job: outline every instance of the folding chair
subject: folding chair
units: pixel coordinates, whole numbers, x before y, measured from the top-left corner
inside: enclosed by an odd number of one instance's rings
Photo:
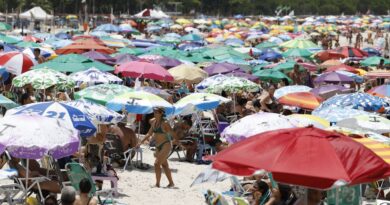
[[[20,204],[24,203],[24,195],[22,195],[18,194],[23,192],[23,187],[20,185],[16,183],[11,183],[13,184],[6,184],[0,185],[0,204],[6,203],[9,204]],[[15,177],[17,173],[16,170],[0,170],[0,179],[12,179],[12,177]]]
[[[233,200],[233,204],[236,205],[249,205],[249,201],[244,198],[240,197],[233,197],[232,200]]]
[[[246,196],[251,194],[252,193],[248,190],[245,190],[243,186],[244,185],[248,184],[252,184],[253,182],[254,181],[240,182],[239,179],[235,176],[231,176],[230,178],[232,191],[223,192],[224,195],[226,195],[234,197],[241,197]]]
[[[207,193],[205,195],[206,203],[209,205],[229,205],[229,204],[225,197],[221,194],[217,192],[211,190],[207,190]]]
[[[99,176],[96,178],[89,173],[87,171],[81,164],[77,163],[68,163],[67,165],[66,163],[66,168],[70,181],[71,185],[78,191],[80,190],[79,188],[79,184],[82,179],[87,178],[90,182],[92,186],[92,188],[89,194],[91,196],[96,195],[98,198],[100,204],[105,204],[108,202],[107,199],[112,199],[113,201],[113,196],[118,194],[117,193],[117,178],[115,177],[103,176]],[[94,182],[95,179],[102,180],[108,180],[110,181],[113,188],[105,190],[98,191]],[[101,194],[107,194],[108,196],[106,200],[102,201],[100,197]]]

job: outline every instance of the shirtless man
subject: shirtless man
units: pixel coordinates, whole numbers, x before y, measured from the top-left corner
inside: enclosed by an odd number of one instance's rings
[[[126,128],[126,123],[122,122],[120,122],[116,125],[111,126],[110,131],[110,133],[117,135],[121,139],[122,145],[122,150],[126,151],[128,149],[136,146],[138,142],[137,139],[135,132],[131,129],[127,127]]]
[[[189,137],[188,132],[192,126],[192,122],[190,118],[184,118],[181,122],[175,123],[173,130],[176,134],[176,137],[175,142],[180,142],[180,143],[175,144],[178,146],[182,146],[185,147],[186,151],[186,161],[191,162],[192,162],[197,149],[197,145],[196,141],[193,141],[189,139],[188,142],[181,142],[179,141],[182,140],[187,140],[184,138]]]

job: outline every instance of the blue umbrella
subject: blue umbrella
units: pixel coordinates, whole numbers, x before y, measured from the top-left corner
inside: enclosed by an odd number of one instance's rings
[[[373,48],[368,47],[363,49],[363,50],[367,52],[369,55],[370,56],[381,56],[381,52]]]
[[[277,59],[282,58],[282,55],[281,54],[276,52],[272,50],[267,50],[267,52],[262,53],[259,59],[261,60],[265,60],[270,61]]]
[[[333,123],[337,122],[341,120],[351,118],[362,115],[371,115],[373,114],[362,110],[360,110],[344,107],[321,107],[321,106],[312,111],[312,115],[317,116],[326,120]]]
[[[55,34],[56,39],[57,38],[64,39],[71,39],[72,38],[70,34],[64,33],[63,32]]]
[[[244,41],[241,40],[237,38],[230,38],[232,39],[228,39],[225,41],[225,45],[234,46],[240,46],[244,44]]]
[[[18,104],[2,95],[1,93],[0,95],[0,106],[2,106],[7,109],[9,109],[14,108],[19,106]]]
[[[3,46],[4,50],[4,52],[16,51],[20,51],[22,50],[18,47],[11,44],[3,43],[5,44],[0,44],[1,45]]]
[[[0,82],[3,83],[8,80],[9,76],[10,73],[5,69],[7,68],[0,68]]]
[[[163,28],[159,26],[149,26],[151,27],[148,27],[145,29],[149,32],[156,32],[161,30]]]
[[[47,33],[37,33],[33,34],[34,37],[39,38],[45,40],[50,39],[55,37],[55,35]]]
[[[328,99],[322,103],[320,107],[346,107],[367,111],[377,111],[383,107],[389,107],[388,103],[385,102],[383,98],[377,97],[366,93],[362,93],[358,92],[358,93],[336,95]]]
[[[355,80],[356,83],[362,83],[364,82],[364,78],[363,77],[353,73],[345,71],[339,70],[341,71],[336,71],[336,72],[347,76]]]
[[[111,32],[120,32],[120,28],[118,26],[111,24],[103,24],[99,26],[94,29],[94,31],[98,31]]]
[[[51,118],[59,118],[64,120],[71,124],[75,128],[80,131],[80,136],[85,137],[92,136],[96,131],[96,127],[92,123],[88,116],[78,109],[63,103],[55,102],[43,102],[37,103],[30,104],[12,109],[7,111],[6,115],[31,114],[36,114]]]
[[[50,45],[56,49],[64,47],[73,43],[73,41],[71,40],[49,40],[44,42]]]

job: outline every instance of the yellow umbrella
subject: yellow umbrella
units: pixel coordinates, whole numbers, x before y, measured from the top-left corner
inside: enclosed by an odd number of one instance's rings
[[[79,18],[75,15],[68,15],[67,14],[66,19],[76,19]]]
[[[297,121],[303,120],[304,124],[312,124],[316,127],[318,127],[323,128],[321,129],[328,128],[330,126],[330,122],[326,120],[316,116],[307,114],[294,114],[289,116],[291,118],[299,120]]]
[[[189,83],[198,83],[204,79],[208,77],[208,73],[199,68],[195,66],[183,64],[178,66],[177,66],[170,69],[167,71],[174,77],[174,81],[178,83],[184,82]]]
[[[176,20],[176,23],[184,25],[182,24],[188,24],[192,23],[188,20],[183,18],[180,18]]]
[[[358,75],[363,76],[368,72],[362,69],[355,69],[358,73]]]
[[[368,138],[352,138],[356,141],[362,144],[366,147],[371,150],[385,161],[385,162],[390,163],[390,146],[372,139]]]

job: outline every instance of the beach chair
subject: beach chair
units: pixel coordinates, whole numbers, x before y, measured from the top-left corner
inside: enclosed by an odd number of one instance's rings
[[[66,163],[66,168],[70,181],[71,185],[78,191],[80,190],[79,188],[79,184],[82,179],[87,178],[90,182],[92,184],[92,188],[89,194],[91,196],[96,195],[98,198],[100,204],[106,204],[109,202],[108,198],[109,199],[113,200],[113,196],[118,194],[117,193],[117,178],[115,177],[106,177],[100,176],[97,178],[95,178],[89,173],[87,171],[81,164],[77,163],[68,163],[67,165]],[[97,191],[96,184],[95,186],[94,180],[97,180],[95,179],[102,180],[110,180],[112,187],[114,184],[114,187],[110,189]],[[102,201],[101,197],[99,197],[103,194],[107,194],[108,196],[106,199]]]
[[[24,192],[23,187],[17,183],[8,184],[4,183],[3,185],[3,182],[1,186],[0,184],[0,204],[6,203],[9,204],[23,204],[24,200],[24,195],[19,194]],[[3,179],[11,179],[17,175],[17,174],[16,170],[10,169],[6,169],[8,170],[0,170],[0,180]]]
[[[253,182],[254,181],[240,182],[239,180],[236,176],[232,176],[230,177],[231,185],[231,191],[227,191],[222,193],[225,195],[227,195],[233,197],[241,197],[250,195],[252,193],[248,190],[245,190],[245,188],[243,186],[247,184],[252,184]]]
[[[207,192],[205,194],[205,199],[207,204],[210,205],[229,205],[229,204],[225,197],[221,194],[217,192],[211,190],[207,190]]]
[[[249,205],[249,201],[244,198],[240,197],[233,197],[232,200],[233,200],[233,204],[236,205]]]

